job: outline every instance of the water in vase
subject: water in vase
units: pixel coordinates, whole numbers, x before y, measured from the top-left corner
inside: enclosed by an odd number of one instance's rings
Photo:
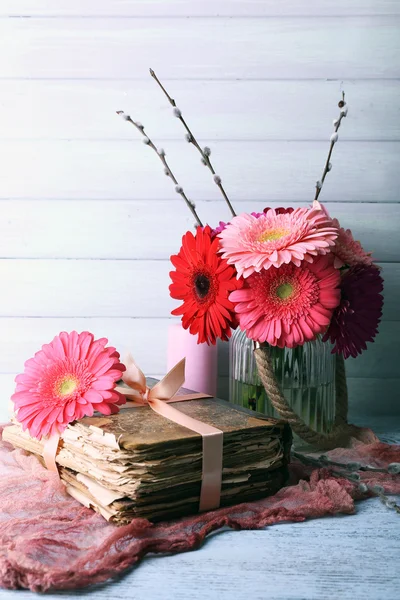
[[[292,409],[309,425],[315,430],[322,433],[326,433],[330,431],[333,425],[335,414],[335,357],[331,353],[331,345],[323,342],[319,339],[294,349],[270,347],[273,362],[274,372],[281,390]],[[259,378],[253,351],[254,345],[241,330],[237,329],[232,336],[230,344],[230,401],[234,403],[269,416],[278,417],[268,398]]]

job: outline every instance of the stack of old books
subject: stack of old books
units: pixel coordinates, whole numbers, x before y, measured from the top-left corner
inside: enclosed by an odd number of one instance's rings
[[[101,415],[83,419],[70,424],[63,433],[56,459],[60,475],[70,494],[83,504],[96,510],[108,520],[120,525],[129,523],[133,518],[142,517],[156,521],[198,512],[202,472],[202,439],[200,435],[157,414],[148,406],[122,408],[118,414],[105,417]],[[291,429],[283,422],[267,418],[214,398],[209,399],[182,401],[174,406],[186,414],[223,431],[223,462],[221,506],[236,504],[273,494],[285,484],[291,443]],[[42,460],[43,444],[30,436],[17,423],[4,429],[3,439],[38,456]]]

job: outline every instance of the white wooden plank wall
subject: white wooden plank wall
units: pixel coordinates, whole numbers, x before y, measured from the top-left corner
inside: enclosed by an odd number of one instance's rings
[[[315,181],[320,176],[341,91],[345,89],[350,107],[322,196],[329,209],[377,256],[386,280],[384,317],[379,338],[361,358],[347,361],[352,408],[367,414],[399,413],[400,263],[400,1],[390,0],[175,0],[0,0],[0,360],[0,420],[6,418],[7,397],[12,392],[14,375],[22,369],[24,360],[61,330],[86,329],[107,337],[122,350],[130,348],[147,374],[161,374],[166,369],[166,335],[173,303],[168,295],[169,255],[179,249],[181,235],[193,223],[152,152],[142,145],[134,129],[114,115],[120,108],[144,123],[153,139],[167,151],[171,166],[206,222],[214,223],[229,215],[207,170],[200,165],[198,155],[184,140],[180,123],[172,117],[170,107],[146,71],[151,66],[160,74],[200,140],[212,146],[214,162],[238,211],[262,209],[266,205],[310,203]],[[227,346],[221,347],[221,390],[227,393]]]

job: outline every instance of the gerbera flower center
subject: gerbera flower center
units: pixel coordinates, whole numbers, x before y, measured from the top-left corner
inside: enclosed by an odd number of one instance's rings
[[[273,268],[259,273],[255,273],[248,278],[248,284],[252,292],[257,310],[268,320],[274,320],[281,319],[292,322],[309,311],[310,307],[318,301],[319,289],[317,278],[308,268],[300,269],[291,264],[284,265],[278,270]]]
[[[256,241],[261,242],[267,242],[274,241],[278,240],[287,235],[290,233],[290,230],[283,228],[275,228],[262,232]]]
[[[56,393],[61,396],[66,396],[70,395],[78,388],[79,382],[74,376],[70,375],[60,380],[56,385]]]
[[[283,283],[277,287],[276,292],[277,296],[282,300],[290,298],[294,292],[294,286],[289,283]]]
[[[206,297],[209,292],[210,288],[210,281],[208,277],[204,274],[199,274],[195,277],[194,284],[198,297],[202,299]]]

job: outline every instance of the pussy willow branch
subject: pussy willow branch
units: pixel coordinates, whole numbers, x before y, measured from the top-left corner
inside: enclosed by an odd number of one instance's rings
[[[173,174],[165,158],[165,151],[162,149],[158,149],[146,133],[144,127],[141,123],[135,121],[128,115],[123,112],[125,111],[117,111],[118,114],[126,121],[130,123],[142,134],[144,143],[155,151],[157,155],[160,159],[164,167],[164,173],[175,183],[175,190],[183,199],[187,205],[199,226],[203,225],[196,211],[194,203],[188,199],[182,188]]]
[[[201,155],[203,164],[208,167],[212,174],[215,182],[226,202],[232,215],[237,216],[221,182],[221,178],[217,175],[210,160],[211,151],[208,147],[202,148],[197,141],[182,115],[181,110],[176,105],[175,101],[168,93],[165,88],[161,83],[154,71],[150,69],[150,74],[162,90],[173,108],[174,115],[181,121],[186,131],[186,140],[194,145]]]
[[[317,181],[316,185],[316,189],[315,200],[318,200],[319,195],[326,177],[327,173],[331,170],[332,166],[330,161],[332,154],[334,146],[338,140],[338,135],[337,133],[340,127],[343,118],[347,116],[348,109],[346,105],[345,98],[345,94],[346,93],[342,92],[342,100],[338,104],[340,111],[340,115],[338,119],[335,119],[333,123],[334,127],[334,131],[330,139],[331,142],[327,159],[325,165],[321,180]]]

